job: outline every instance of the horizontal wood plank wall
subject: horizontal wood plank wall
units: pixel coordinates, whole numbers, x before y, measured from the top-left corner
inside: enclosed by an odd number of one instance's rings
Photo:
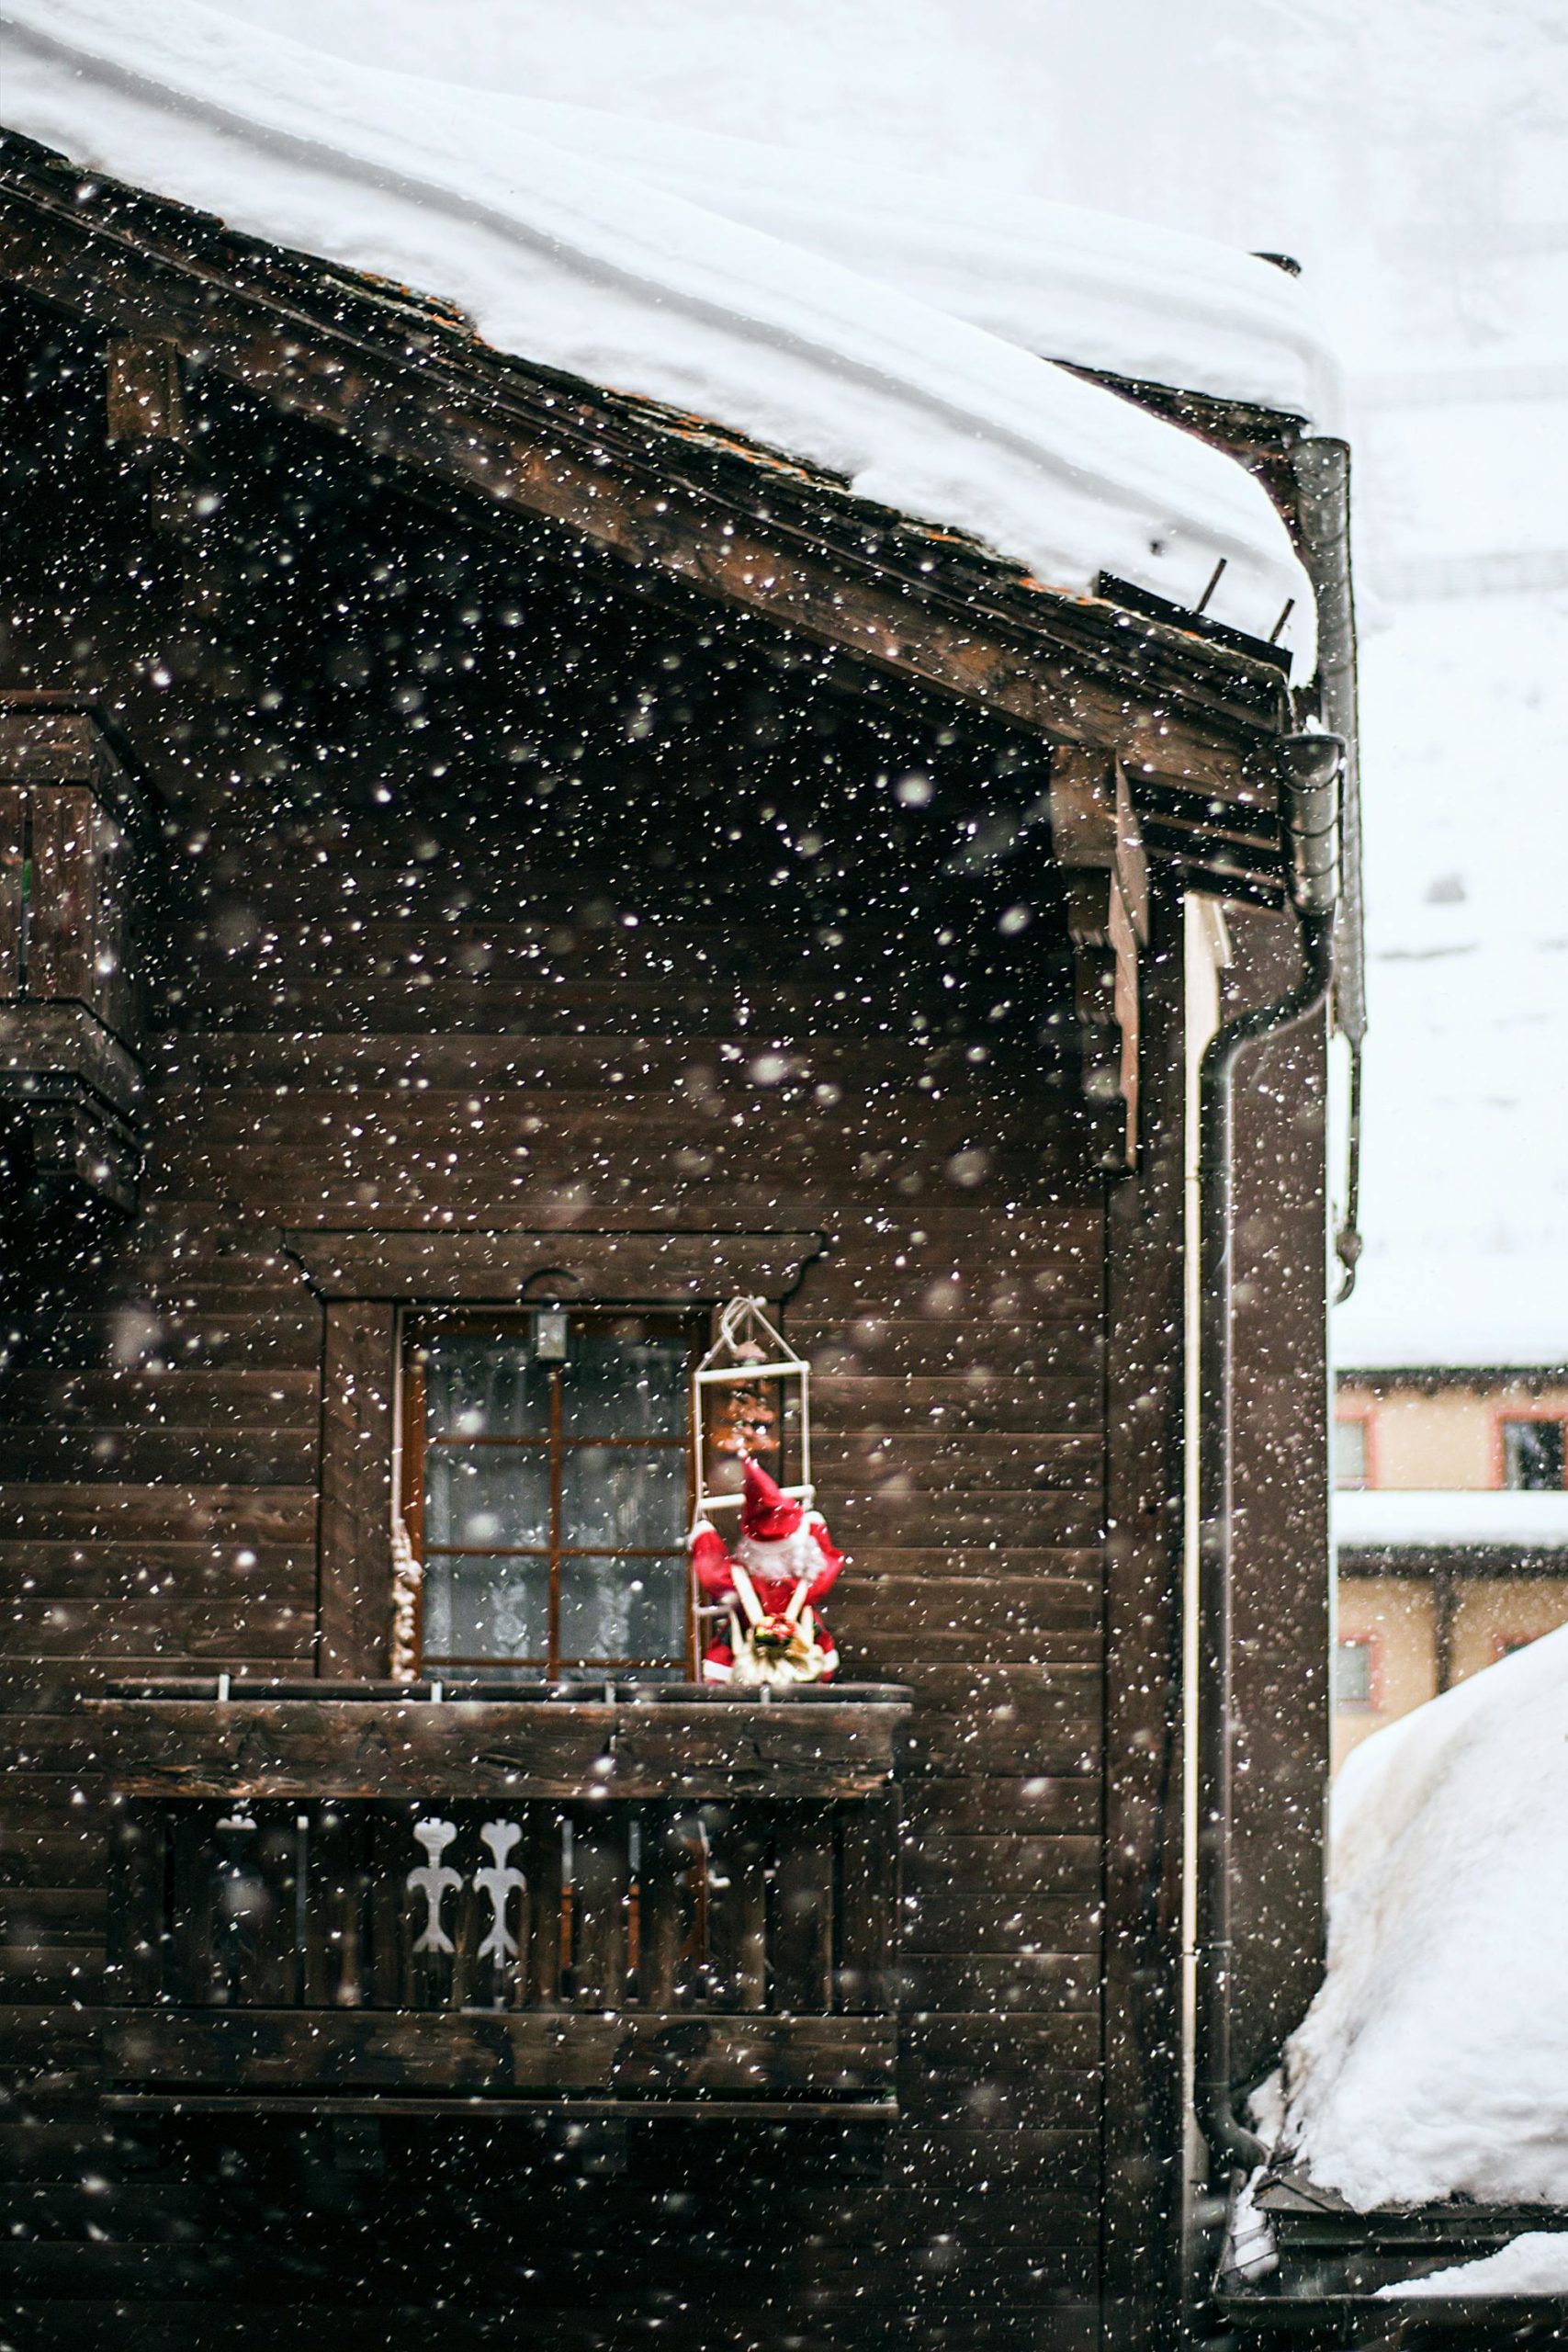
[[[1108,1216],[1105,1842],[1103,2308],[1107,2344],[1119,2352],[1161,2352],[1180,2339],[1181,2123],[1181,1702],[1183,1516],[1185,1013],[1180,909],[1156,893],[1144,987],[1142,1148],[1137,1173],[1113,1188]]]
[[[155,1026],[150,1156],[141,1216],[85,1244],[66,1234],[29,1294],[30,1338],[0,1386],[0,1568],[9,1606],[0,2057],[37,2086],[36,2121],[0,2120],[1,2322],[66,2294],[83,2341],[138,2346],[297,2340],[298,2315],[354,2334],[372,2307],[388,2342],[460,2341],[455,2309],[555,2352],[648,2341],[759,2352],[1087,2352],[1100,2343],[1104,1199],[1057,1067],[1048,959],[992,985],[1001,895],[950,953],[900,848],[837,852],[860,911],[829,948],[789,907],[754,831],[700,905],[666,856],[626,890],[572,837],[588,789],[563,759],[560,797],[510,805],[502,772],[446,765],[422,739],[314,740],[192,691],[173,719],[141,678],[137,612],[100,613],[93,586],[77,604],[125,671],[130,722],[168,730],[161,774],[177,803]],[[102,1988],[104,1813],[75,1695],[142,1668],[313,1672],[323,1364],[341,1361],[283,1229],[617,1226],[827,1232],[785,1324],[817,1365],[820,1502],[852,1562],[828,1608],[850,1678],[907,1682],[917,1701],[908,1782],[901,2119],[890,2131],[668,2129],[597,2164],[552,2141],[388,2126],[380,2170],[334,2171],[332,2147],[296,2129],[239,2150],[236,2197],[196,2124],[140,2160],[61,2085],[94,2062],[90,2007]],[[742,771],[771,720],[738,693],[732,738],[709,744],[696,720],[663,775],[672,833],[720,834],[724,794],[682,809],[685,767]],[[533,652],[466,726],[502,734],[564,656],[552,605]],[[244,635],[254,574],[204,591],[197,640],[231,618],[235,677],[264,669]],[[35,661],[69,674],[70,606],[38,583]],[[155,567],[167,615],[200,565],[189,549]],[[968,1032],[949,1018],[965,989],[980,1008]],[[324,603],[293,589],[300,630]],[[1009,987],[1029,1017],[987,1010]]]
[[[157,1144],[159,1182],[104,1295],[78,1299],[60,1319],[51,1367],[12,1379],[5,1397],[9,1488],[3,1558],[22,1712],[11,1785],[7,1997],[92,1999],[101,1971],[101,1847],[58,1781],[27,1770],[41,1717],[93,1676],[183,1661],[259,1670],[311,1663],[321,1314],[270,1236],[284,1226],[416,1224],[452,1205],[475,1221],[822,1226],[833,1255],[809,1272],[787,1325],[817,1365],[820,1498],[852,1560],[829,1612],[853,1677],[909,1684],[919,1700],[908,1790],[902,2120],[885,2186],[847,2224],[830,2166],[791,2211],[792,2290],[843,2341],[852,2279],[874,2278],[877,2297],[913,2316],[942,2312],[943,2344],[1088,2340],[1098,2190],[1101,1367],[1100,1204],[1022,1071],[961,1080],[920,1119],[926,1055],[871,1036],[794,1035],[775,1022],[768,1048],[798,1054],[803,1078],[784,1103],[740,1033],[435,1039],[412,1046],[434,1079],[415,1101],[388,1080],[428,1014],[423,967],[404,958],[404,1002],[391,1007],[373,936],[332,996],[345,1026],[298,1044],[264,1030],[165,1038]],[[987,1137],[987,1170],[962,1189],[942,1176],[955,1151]],[[923,1180],[918,1212],[893,1206],[884,1155]],[[712,1075],[702,1096],[671,1100],[671,1086],[698,1064]],[[258,908],[293,879],[246,877]],[[830,1069],[839,1101],[817,1107],[810,1091]]]

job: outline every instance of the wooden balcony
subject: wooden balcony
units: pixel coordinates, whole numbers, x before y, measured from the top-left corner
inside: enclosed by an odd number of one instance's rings
[[[897,1751],[908,1698],[889,1687],[840,1686],[768,1699],[671,1685],[533,1693],[506,1686],[248,1685],[230,1698],[207,1682],[128,1685],[92,1704],[113,1791],[107,2079],[123,2104],[495,2108],[573,2103],[720,2116],[890,2112],[895,2048],[890,1975],[897,1898]]]

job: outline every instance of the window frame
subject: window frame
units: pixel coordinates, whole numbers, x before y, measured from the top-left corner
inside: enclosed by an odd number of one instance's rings
[[[1334,1716],[1375,1714],[1382,1712],[1382,1635],[1377,1631],[1347,1633],[1336,1632],[1334,1642],[1335,1651],[1353,1648],[1364,1651],[1367,1656],[1367,1695],[1365,1699],[1343,1700],[1332,1687],[1333,1678],[1331,1669],[1331,1712]]]
[[[1331,1469],[1335,1494],[1371,1494],[1376,1485],[1373,1476],[1373,1417],[1369,1414],[1336,1414],[1333,1418],[1333,1439],[1331,1442]],[[1352,1480],[1340,1476],[1340,1430],[1358,1430],[1361,1434],[1361,1476]]]
[[[1539,1408],[1515,1405],[1497,1408],[1494,1413],[1494,1463],[1496,1490],[1509,1492],[1568,1492],[1568,1416],[1560,1406]],[[1510,1487],[1507,1476],[1507,1451],[1506,1430],[1511,1424],[1545,1423],[1556,1425],[1562,1433],[1562,1471],[1558,1486],[1542,1487]]]
[[[1375,1452],[1376,1406],[1371,1403],[1341,1406],[1337,1400],[1333,1415],[1332,1432],[1349,1427],[1359,1428],[1362,1440],[1362,1476],[1358,1485],[1342,1484],[1338,1476],[1338,1464],[1336,1456],[1337,1436],[1331,1433],[1330,1454],[1330,1475],[1335,1491],[1338,1493],[1375,1491],[1377,1487]]]
[[[681,1438],[562,1437],[560,1365],[551,1365],[549,1430],[539,1440],[488,1440],[525,1450],[548,1450],[551,1539],[547,1548],[519,1550],[515,1556],[548,1559],[547,1650],[544,1659],[502,1658],[442,1659],[436,1668],[442,1675],[534,1676],[553,1682],[567,1679],[620,1679],[682,1670],[693,1680],[698,1672],[699,1625],[690,1570],[685,1578],[683,1653],[680,1657],[567,1659],[561,1657],[562,1562],[571,1557],[667,1559],[679,1544],[631,1551],[564,1544],[558,1539],[564,1454],[573,1447],[624,1447],[641,1451],[682,1449],[685,1476],[685,1525],[690,1527],[696,1496],[693,1373],[710,1335],[707,1310],[674,1304],[592,1300],[551,1309],[566,1313],[570,1327],[586,1322],[633,1322],[677,1332],[686,1346],[686,1427]],[[421,1345],[441,1332],[463,1331],[482,1337],[526,1336],[539,1307],[530,1305],[513,1307],[473,1306],[409,1308],[399,1318],[398,1480],[395,1504],[422,1571],[428,1569],[424,1533],[425,1464],[429,1442]],[[425,1574],[422,1573],[415,1605],[416,1670],[427,1676],[424,1628]],[[440,1556],[462,1556],[444,1546]],[[496,1556],[498,1547],[489,1546],[482,1555]]]

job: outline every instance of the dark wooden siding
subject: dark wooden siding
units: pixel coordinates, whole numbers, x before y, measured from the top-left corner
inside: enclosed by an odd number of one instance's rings
[[[749,1082],[755,1034],[642,1044],[646,957],[624,954],[626,1028],[613,1038],[465,1035],[457,1087],[450,1041],[412,1042],[428,1007],[414,949],[459,964],[469,934],[412,920],[401,926],[403,1001],[391,996],[373,928],[358,971],[342,951],[333,1001],[344,1027],[297,1045],[276,1031],[165,1033],[152,1194],[140,1223],[52,1322],[52,1364],[15,1374],[6,1387],[7,1474],[10,1486],[4,1566],[28,1710],[14,1729],[32,1769],[10,1804],[16,1875],[6,1961],[11,2001],[94,1996],[101,1965],[101,1847],[72,1800],[83,1759],[67,1697],[93,1675],[186,1659],[255,1670],[311,1660],[321,1315],[275,1235],[308,1222],[412,1224],[449,1204],[478,1223],[616,1219],[822,1227],[834,1247],[789,1310],[789,1333],[818,1364],[818,1446],[823,1508],[854,1560],[832,1611],[850,1675],[907,1682],[919,1700],[908,1809],[904,2118],[858,2234],[839,2215],[803,2268],[834,2307],[846,2266],[866,2265],[881,2302],[1032,2331],[1065,2301],[1089,2322],[1098,2158],[1101,1426],[1100,1198],[1070,1174],[1071,1140],[1023,1067],[949,1078],[936,1112],[921,1115],[926,1052],[781,1021],[765,927],[750,934],[750,967],[772,1001],[765,1050],[800,1057],[795,1100]],[[272,864],[243,877],[258,919],[307,926],[297,875]],[[784,2222],[792,2236],[839,2199],[830,2161]],[[923,1180],[918,1211],[888,1203],[886,1153]],[[978,1136],[992,1157],[980,1181],[960,1189],[943,1170]],[[695,1114],[671,1088],[703,1056],[715,1080]],[[201,957],[192,994],[236,989],[228,958]],[[423,1063],[436,1075],[417,1097],[374,1080]],[[648,2226],[628,2189],[626,2245],[640,2245]],[[525,1017],[516,993],[496,990],[496,1018]],[[694,1151],[736,1172],[682,1172]],[[820,1083],[842,1089],[831,1107],[812,1105]]]
[[[1279,2048],[1316,1992],[1325,1955],[1324,1851],[1329,1716],[1330,1594],[1328,1517],[1329,1371],[1324,1315],[1330,1211],[1325,1198],[1326,1031],[1321,1018],[1266,1045],[1243,1064],[1237,1092],[1237,1254],[1235,1491],[1236,1699],[1239,1722],[1236,1837],[1236,2063],[1238,2081],[1254,2081],[1272,2068]],[[1232,1002],[1258,1002],[1285,987],[1296,966],[1295,945],[1280,919],[1257,915],[1234,922],[1238,960],[1229,980]]]
[[[863,706],[799,664],[530,571],[525,659],[496,620],[472,673],[446,662],[415,690],[400,652],[460,638],[464,598],[500,616],[507,589],[486,548],[368,493],[265,541],[157,557],[160,609],[229,648],[166,715],[125,665],[123,707],[152,746],[171,808],[151,1064],[154,1108],[142,1208],[132,1224],[58,1229],[35,1247],[1,1400],[10,1738],[6,1799],[5,2054],[43,2084],[39,2122],[0,2122],[12,2235],[0,2234],[0,2311],[69,2295],[85,2342],[206,2343],[243,2299],[427,2340],[439,2298],[554,2347],[665,2340],[696,2346],[1073,2347],[1100,2342],[1105,1194],[1070,1090],[1070,994],[1048,869],[1007,824],[1039,791],[1021,753],[957,737],[927,709]],[[849,1676],[902,1681],[918,1702],[908,1780],[901,2120],[880,2136],[803,2124],[761,2133],[665,2127],[618,2147],[389,2127],[380,2157],[288,2128],[231,2155],[193,2124],[152,2151],[114,2145],[61,2078],[93,2068],[89,2009],[102,1984],[103,1814],[75,1694],[143,1668],[314,1668],[323,1315],[279,1237],[283,1228],[423,1226],[821,1229],[832,1244],[787,1309],[787,1330],[817,1363],[820,1499],[852,1563],[829,1609]],[[73,683],[58,608],[93,626],[113,686],[139,628],[115,569],[33,580],[19,683]],[[327,634],[318,616],[390,546],[398,580]],[[673,647],[686,684],[647,743],[628,723]],[[236,698],[262,644],[280,665],[287,708]],[[1001,842],[952,872],[964,800]],[[939,831],[891,788],[911,767],[932,777]],[[130,492],[104,533],[124,558],[146,526]],[[252,447],[249,493],[299,450]]]

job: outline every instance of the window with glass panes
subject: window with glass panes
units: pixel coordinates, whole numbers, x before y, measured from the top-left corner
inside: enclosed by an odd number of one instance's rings
[[[1368,1429],[1365,1418],[1346,1416],[1336,1419],[1333,1433],[1333,1456],[1336,1485],[1340,1490],[1359,1491],[1369,1485]]]
[[[1375,1655],[1372,1643],[1368,1637],[1341,1637],[1336,1643],[1331,1669],[1331,1693],[1334,1705],[1340,1710],[1371,1711],[1376,1704]]]
[[[1565,1482],[1564,1424],[1562,1419],[1532,1417],[1503,1419],[1501,1430],[1505,1487],[1515,1490],[1562,1490]]]
[[[687,1317],[584,1312],[548,1319],[453,1317],[414,1327],[406,1358],[403,1492],[409,1532],[423,1566],[421,1648],[424,1670],[462,1668],[684,1672],[690,1669],[692,1632],[685,1542],[691,1510],[690,1399],[694,1327]]]

